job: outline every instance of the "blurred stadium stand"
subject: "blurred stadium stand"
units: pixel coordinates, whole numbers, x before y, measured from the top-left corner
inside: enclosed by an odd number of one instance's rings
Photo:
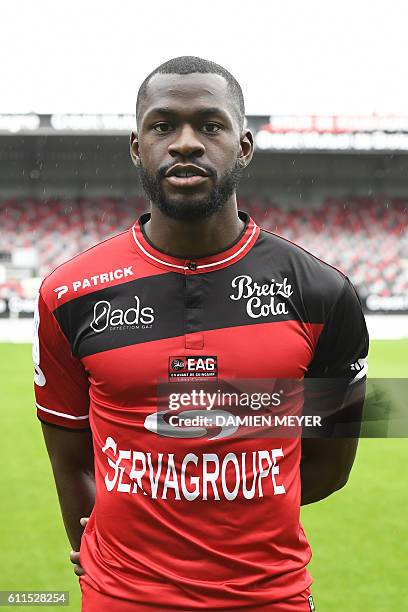
[[[254,195],[240,198],[239,206],[250,213],[261,226],[294,242],[346,273],[353,280],[363,300],[370,294],[384,297],[408,293],[408,268],[403,266],[408,254],[407,220],[408,200],[399,199],[377,200],[360,197],[347,199],[327,198],[317,207],[284,207],[266,197]],[[7,269],[7,280],[0,284],[0,298],[24,297],[25,290],[21,280],[31,274],[43,277],[58,265],[94,244],[131,226],[135,219],[148,207],[141,196],[128,199],[109,198],[89,199],[67,199],[51,198],[46,200],[24,199],[7,199],[0,203],[1,246],[4,265]],[[34,249],[33,267],[21,274],[21,266],[13,266],[13,254],[20,252],[26,255]]]
[[[281,125],[268,124],[268,117],[248,117],[248,124],[259,142],[252,163],[244,172],[239,189],[239,207],[249,212],[261,226],[292,241],[346,273],[356,286],[367,314],[408,315],[408,127],[401,126],[398,133],[389,122],[379,131],[377,116],[370,136],[367,125],[350,127],[342,133],[336,120],[337,132],[311,131],[312,144],[304,139],[304,130],[296,133],[289,118],[289,132],[285,134]],[[141,213],[147,210],[136,171],[129,157],[129,132],[134,126],[134,117],[75,116],[59,117],[43,115],[39,116],[3,117],[0,127],[0,319],[32,317],[38,287],[42,278],[58,265],[94,244],[131,226]],[[265,148],[272,135],[279,138],[280,148]]]
[[[319,208],[298,208],[286,210],[271,202],[253,200],[244,205],[264,228],[274,232],[298,244],[315,255],[339,269],[350,277],[363,299],[372,293],[384,297],[408,292],[408,268],[404,264],[408,256],[408,244],[407,221],[408,202],[400,199],[379,201],[367,198],[356,197],[346,200],[327,198]]]

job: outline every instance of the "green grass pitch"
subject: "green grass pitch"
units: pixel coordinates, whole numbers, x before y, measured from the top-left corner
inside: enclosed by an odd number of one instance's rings
[[[309,568],[315,580],[312,590],[318,612],[338,612],[343,609],[352,612],[385,612],[408,610],[408,601],[406,572],[408,555],[407,521],[408,493],[407,480],[408,448],[407,439],[361,440],[352,474],[346,487],[327,499],[302,509],[302,522],[312,547],[314,556]],[[0,344],[0,363],[2,375],[2,426],[0,483],[1,489],[0,519],[1,539],[1,553],[0,590],[70,590],[70,610],[80,611],[79,589],[68,558],[70,548],[63,527],[51,472],[40,429],[33,408],[31,350],[29,345]],[[372,341],[370,352],[370,377],[408,377],[408,341]]]

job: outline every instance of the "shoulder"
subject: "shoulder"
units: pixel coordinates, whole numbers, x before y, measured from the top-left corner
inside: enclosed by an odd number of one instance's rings
[[[93,246],[73,257],[57,267],[44,278],[39,292],[49,308],[53,310],[67,301],[80,296],[90,291],[100,288],[103,284],[111,282],[133,274],[132,266],[127,265],[129,261],[129,229]]]
[[[265,229],[261,229],[259,238],[264,255],[268,256],[273,268],[277,267],[286,273],[292,279],[294,284],[305,298],[324,300],[329,308],[338,299],[349,282],[345,274],[333,266],[322,260],[302,247],[288,240]]]

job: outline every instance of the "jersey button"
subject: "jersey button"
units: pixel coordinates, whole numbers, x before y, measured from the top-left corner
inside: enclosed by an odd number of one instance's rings
[[[197,265],[194,261],[190,261],[188,264],[188,266],[189,270],[194,271],[197,269]]]

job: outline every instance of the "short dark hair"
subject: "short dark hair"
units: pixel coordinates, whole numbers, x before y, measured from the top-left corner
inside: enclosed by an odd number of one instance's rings
[[[181,56],[172,59],[162,64],[152,71],[145,79],[141,85],[138,92],[136,106],[136,115],[138,116],[141,103],[147,92],[147,87],[151,78],[157,74],[178,74],[183,75],[197,73],[202,73],[217,74],[223,77],[226,81],[230,92],[235,104],[238,118],[241,130],[244,124],[245,112],[244,100],[241,87],[238,82],[228,70],[214,62],[193,56]]]

